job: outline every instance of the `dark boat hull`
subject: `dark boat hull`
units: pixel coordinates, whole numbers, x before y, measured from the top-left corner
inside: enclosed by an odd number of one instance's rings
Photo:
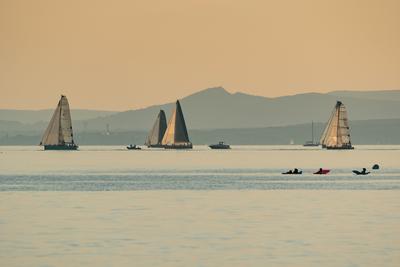
[[[164,145],[163,147],[166,149],[192,149],[193,147],[194,146],[190,143],[191,144],[173,145]]]
[[[44,148],[44,150],[68,150],[66,151],[73,150],[77,150],[79,146],[75,145],[45,145]]]
[[[352,146],[336,147],[331,147],[327,146],[326,149],[329,150],[352,150],[355,148]]]
[[[210,145],[208,146],[212,149],[230,149],[230,146],[228,145]]]
[[[291,172],[293,173],[286,172],[281,174],[286,175],[301,175],[302,173],[302,171],[300,171],[296,173]]]
[[[164,148],[164,146],[160,144],[156,144],[158,145],[147,145],[148,148]]]
[[[129,150],[141,150],[141,148],[139,147],[125,147]]]
[[[352,172],[357,175],[367,175],[371,173],[369,172],[361,172],[357,170],[353,170]]]

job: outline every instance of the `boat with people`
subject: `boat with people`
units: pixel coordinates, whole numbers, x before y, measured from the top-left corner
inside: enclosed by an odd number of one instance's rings
[[[40,145],[44,146],[44,150],[78,150],[78,145],[74,143],[74,138],[72,126],[72,122],[69,105],[68,101],[66,96],[62,95],[50,121],[43,135]]]
[[[127,150],[141,150],[141,147],[140,147],[135,144],[133,144],[135,145],[131,144],[125,148],[129,149]]]
[[[323,133],[320,140],[320,144],[323,146],[321,147],[330,150],[345,150],[354,149],[351,142],[350,135],[350,130],[347,113],[346,109],[344,105],[341,101],[337,101],[329,120]]]
[[[162,141],[164,135],[167,128],[167,125],[166,118],[164,110],[160,110],[155,122],[146,139],[145,144],[147,147],[152,148],[163,148]]]
[[[190,142],[188,133],[181,106],[179,100],[176,101],[175,109],[174,109],[161,143],[165,149],[192,149],[193,147],[192,143]]]
[[[367,175],[371,173],[369,172],[368,172],[366,168],[363,168],[362,171],[354,170],[352,172],[357,175]]]
[[[312,120],[311,131],[311,141],[307,141],[302,145],[305,147],[314,147],[319,146],[319,143],[318,142],[314,142],[314,124]]]
[[[231,148],[229,144],[227,144],[222,141],[221,141],[217,144],[213,144],[208,146],[212,149],[229,149]]]
[[[313,173],[313,174],[320,175],[324,175],[329,173],[331,171],[328,169],[324,169],[320,168],[319,170]]]
[[[281,174],[285,175],[301,175],[302,173],[302,171],[297,169],[296,167],[294,170],[290,170]]]

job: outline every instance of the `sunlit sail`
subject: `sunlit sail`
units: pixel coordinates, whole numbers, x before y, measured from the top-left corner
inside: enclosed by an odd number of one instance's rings
[[[76,150],[78,147],[74,142],[73,136],[72,123],[69,105],[68,101],[66,97],[62,95],[55,110],[53,115],[39,145],[44,145],[45,150]]]
[[[165,112],[161,109],[154,124],[152,128],[147,137],[145,144],[149,147],[163,147],[162,142],[163,137],[165,133],[167,126]]]
[[[169,121],[166,131],[162,140],[162,144],[165,148],[182,149],[192,149],[192,143],[190,142],[185,122],[181,106],[179,101],[177,101],[176,106]]]
[[[342,102],[338,101],[337,102],[332,113],[325,129],[321,137],[320,142],[323,148],[332,149],[353,149],[350,138],[350,131],[346,109]]]

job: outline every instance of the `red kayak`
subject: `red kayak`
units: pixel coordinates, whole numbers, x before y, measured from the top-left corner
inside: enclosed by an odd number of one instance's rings
[[[325,175],[323,174],[327,174],[331,171],[327,169],[321,169],[319,170],[313,174]]]

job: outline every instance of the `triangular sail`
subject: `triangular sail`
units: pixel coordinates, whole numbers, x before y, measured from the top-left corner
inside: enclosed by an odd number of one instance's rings
[[[145,145],[150,146],[161,146],[162,140],[166,130],[167,126],[165,112],[161,109],[154,124],[146,140]]]
[[[333,148],[351,148],[350,132],[347,114],[346,108],[339,100],[336,104],[321,138],[320,142],[324,147]]]
[[[183,114],[179,101],[177,101],[176,106],[170,119],[162,141],[162,145],[172,145],[172,146],[176,145],[180,146],[189,145],[191,146]]]
[[[70,110],[67,98],[65,96],[61,96],[61,98],[51,119],[49,124],[43,136],[42,140],[40,144],[43,145],[57,145],[74,144],[73,136],[72,123],[71,117]]]
[[[60,100],[55,110],[47,128],[44,134],[40,143],[40,145],[55,145],[59,143],[60,129],[60,117],[61,111]]]

